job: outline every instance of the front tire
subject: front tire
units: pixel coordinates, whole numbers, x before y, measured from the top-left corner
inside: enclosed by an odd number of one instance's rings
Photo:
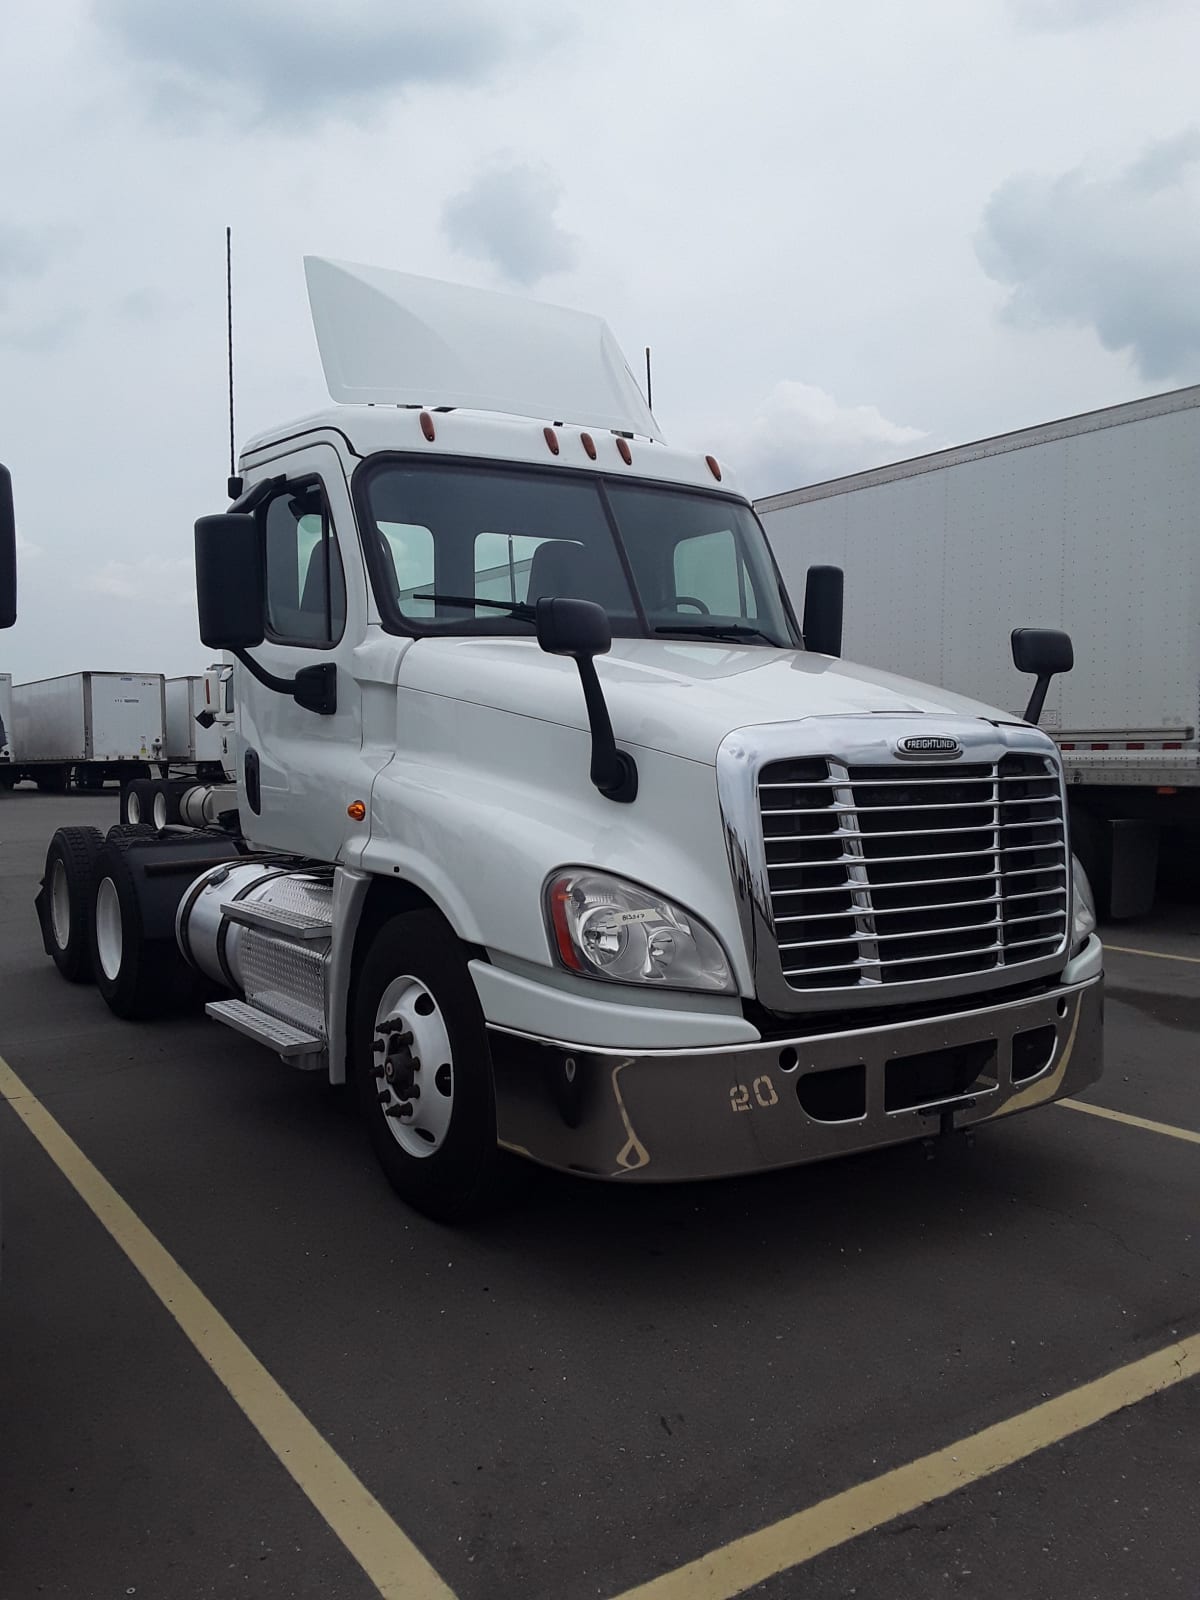
[[[360,971],[352,1016],[351,1071],[373,1149],[392,1187],[414,1208],[441,1222],[460,1222],[494,1210],[509,1188],[510,1161],[497,1146],[493,1075],[483,1016],[458,939],[437,911],[421,910],[394,917],[379,927]]]

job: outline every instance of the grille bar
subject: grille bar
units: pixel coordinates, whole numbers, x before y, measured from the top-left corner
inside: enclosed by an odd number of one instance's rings
[[[918,808],[903,804],[884,804],[873,806],[856,806],[836,802],[830,806],[793,808],[783,807],[763,808],[763,817],[806,816],[819,817],[849,813],[861,815],[883,814]],[[989,799],[985,801],[941,801],[923,805],[919,808],[922,814],[944,811],[986,810],[990,814],[994,813],[996,800]],[[1058,795],[1021,797],[1008,803],[1016,805],[1050,805],[1061,811]]]
[[[772,762],[760,773],[759,800],[769,890],[783,973],[791,988],[803,990],[895,984],[992,972],[1040,959],[1065,946],[1068,928],[1066,831],[1060,777],[1053,757],[1014,751],[994,765],[968,764],[951,774],[944,764],[922,769],[846,766],[834,759]],[[796,826],[799,818],[807,832],[773,832],[772,828]]]
[[[995,829],[1031,829],[1037,827],[1051,827],[1059,825],[1059,817],[997,823],[983,823],[973,826],[960,827],[922,828],[915,827],[896,830],[850,830],[838,828],[818,833],[778,835],[765,834],[765,841],[768,845],[776,843],[811,842],[852,838],[885,839],[918,837],[926,833],[934,833],[940,836],[959,836],[969,834],[991,833]],[[819,817],[827,813],[808,813]],[[989,803],[989,812],[995,808]]]
[[[860,779],[854,784],[855,789],[883,787],[908,787],[919,782],[922,788],[944,785],[962,786],[972,784],[1050,782],[1057,786],[1057,778],[1050,773],[1013,776],[1000,776],[998,780],[989,773],[984,776],[974,775],[968,770],[953,778],[930,778],[914,771],[911,776],[883,779]],[[841,786],[832,779],[788,782],[759,782],[759,792],[804,789],[828,789]]]
[[[987,905],[1002,904],[1006,898],[999,893],[979,899],[937,902],[937,909],[941,911],[976,908]],[[774,917],[776,924],[811,921],[828,921],[839,916],[838,911],[824,911],[800,914],[787,914]],[[1007,895],[1009,901],[1029,899],[1066,898],[1066,887],[1028,891]],[[931,908],[926,904],[897,907],[874,907],[874,914],[877,919],[882,916],[919,915]],[[928,880],[936,883],[959,880]],[[802,893],[806,891],[781,891],[785,892]],[[912,884],[905,884],[904,888],[911,888]]]

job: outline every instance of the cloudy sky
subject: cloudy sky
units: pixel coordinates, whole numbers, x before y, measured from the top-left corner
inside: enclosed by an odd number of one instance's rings
[[[322,404],[325,395],[304,297],[301,255],[312,252],[511,290],[605,314],[634,364],[653,345],[656,413],[668,438],[725,456],[760,494],[1200,380],[1200,8],[1188,0],[871,0],[838,6],[802,0],[610,0],[603,7],[574,0],[337,0],[42,0],[3,7],[0,121],[0,457],[13,471],[21,535],[21,621],[0,643],[0,667],[20,679],[88,667],[194,672],[205,662],[195,629],[190,552],[194,517],[225,506],[224,225],[234,227],[239,437]]]

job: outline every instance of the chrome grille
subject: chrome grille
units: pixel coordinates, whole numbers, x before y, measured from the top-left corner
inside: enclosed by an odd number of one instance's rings
[[[918,767],[843,765],[826,758],[773,762],[761,768],[758,789],[770,899],[784,977],[791,988],[805,990],[896,984],[980,974],[1053,955],[1064,945],[1067,933],[1069,870],[1060,778],[1053,758],[1014,751],[993,764]]]

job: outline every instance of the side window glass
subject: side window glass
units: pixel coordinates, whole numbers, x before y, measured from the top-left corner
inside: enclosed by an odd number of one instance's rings
[[[320,646],[335,643],[344,631],[346,612],[344,573],[328,509],[318,483],[293,486],[271,499],[265,509],[267,636],[276,641]]]
[[[435,574],[433,534],[428,527],[416,524],[380,521],[377,525],[381,534],[385,552],[385,572],[394,583],[393,592],[404,615],[420,619],[433,617],[435,613],[434,601],[418,596],[417,591],[432,590]]]
[[[751,581],[740,558],[737,542],[732,531],[724,528],[679,541],[674,550],[674,579],[681,610],[694,611],[685,603],[689,598],[701,602],[709,613],[729,617],[754,617],[758,613]]]

